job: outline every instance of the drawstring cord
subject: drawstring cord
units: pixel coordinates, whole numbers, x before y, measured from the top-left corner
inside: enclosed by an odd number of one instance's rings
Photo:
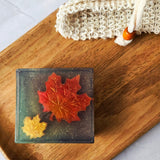
[[[133,13],[130,20],[128,27],[123,31],[123,34],[122,34],[115,39],[115,43],[119,44],[121,46],[125,46],[132,42],[133,39],[136,33],[135,31],[138,30],[139,27],[141,23],[142,19],[142,17],[145,5],[146,5],[146,1],[148,0],[135,0],[135,4]]]

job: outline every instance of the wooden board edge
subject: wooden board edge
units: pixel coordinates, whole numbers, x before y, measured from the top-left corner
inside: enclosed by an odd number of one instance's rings
[[[111,154],[111,159],[115,158],[117,156],[122,152],[126,150],[127,148],[133,144],[139,139],[152,129],[157,125],[160,123],[160,115],[159,117],[158,115],[159,118],[153,119],[153,122],[152,120],[148,126],[147,125],[143,128],[143,132],[138,133],[140,134],[134,135],[136,136],[132,138],[134,139],[128,139],[128,144],[124,145],[125,146],[120,146],[120,149],[112,155],[114,155],[113,157]]]
[[[0,152],[3,156],[5,159],[6,160],[10,160],[4,151],[1,147],[0,145]]]
[[[26,36],[24,35],[30,34],[33,30],[37,30],[35,29],[37,28],[45,22],[46,21],[47,23],[49,19],[50,19],[53,15],[56,20],[56,15],[59,9],[60,8],[57,9],[51,13],[45,18],[39,22],[30,29],[27,31],[16,40],[10,44],[4,49],[1,51],[0,52],[0,56],[1,56],[8,51],[13,48],[18,44],[16,43],[20,41]],[[53,18],[52,20],[54,20]]]

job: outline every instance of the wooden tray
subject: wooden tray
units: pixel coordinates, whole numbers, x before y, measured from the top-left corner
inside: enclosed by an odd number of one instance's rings
[[[94,160],[111,159],[160,121],[160,44],[160,35],[148,34],[137,37],[128,47],[121,47],[115,44],[113,39],[104,40],[76,41],[64,39],[60,34],[56,32],[54,27],[56,18],[56,12],[54,12],[26,34],[0,53],[0,120],[0,145],[3,149],[10,159],[15,159],[62,160]],[[16,97],[16,69],[21,68],[54,68],[57,67],[93,67],[95,75],[94,87],[95,97],[95,144],[15,144],[14,140]]]

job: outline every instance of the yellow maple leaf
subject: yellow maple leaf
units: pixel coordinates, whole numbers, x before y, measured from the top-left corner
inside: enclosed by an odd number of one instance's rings
[[[38,114],[37,116],[33,117],[33,119],[30,118],[32,117],[25,117],[24,122],[24,127],[22,127],[23,132],[26,133],[27,136],[30,136],[30,139],[35,138],[41,137],[45,134],[42,132],[46,129],[47,125],[47,123],[43,122],[40,123],[40,119]]]

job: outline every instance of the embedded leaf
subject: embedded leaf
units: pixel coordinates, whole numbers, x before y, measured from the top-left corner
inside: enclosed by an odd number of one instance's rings
[[[46,129],[47,125],[48,124],[44,122],[40,122],[40,119],[38,114],[37,116],[33,117],[33,119],[30,118],[32,117],[26,117],[24,120],[24,127],[22,127],[23,132],[26,133],[27,136],[30,136],[30,139],[35,138],[41,137],[45,134],[42,132]]]
[[[48,80],[46,83],[46,91],[44,92],[38,91],[39,99],[39,103],[41,103],[42,104],[44,108],[43,112],[51,112],[50,121],[51,119],[52,122],[54,115],[58,122],[59,122],[62,120],[64,120],[70,123],[73,121],[80,121],[80,119],[78,116],[78,112],[81,111],[85,111],[87,106],[91,105],[90,104],[91,99],[86,93],[79,95],[77,93],[81,88],[81,86],[79,84],[80,79],[80,75],[78,75],[75,77],[71,79],[67,79],[65,83],[66,84],[62,84],[61,79],[62,78],[54,73],[50,76],[49,76]]]

